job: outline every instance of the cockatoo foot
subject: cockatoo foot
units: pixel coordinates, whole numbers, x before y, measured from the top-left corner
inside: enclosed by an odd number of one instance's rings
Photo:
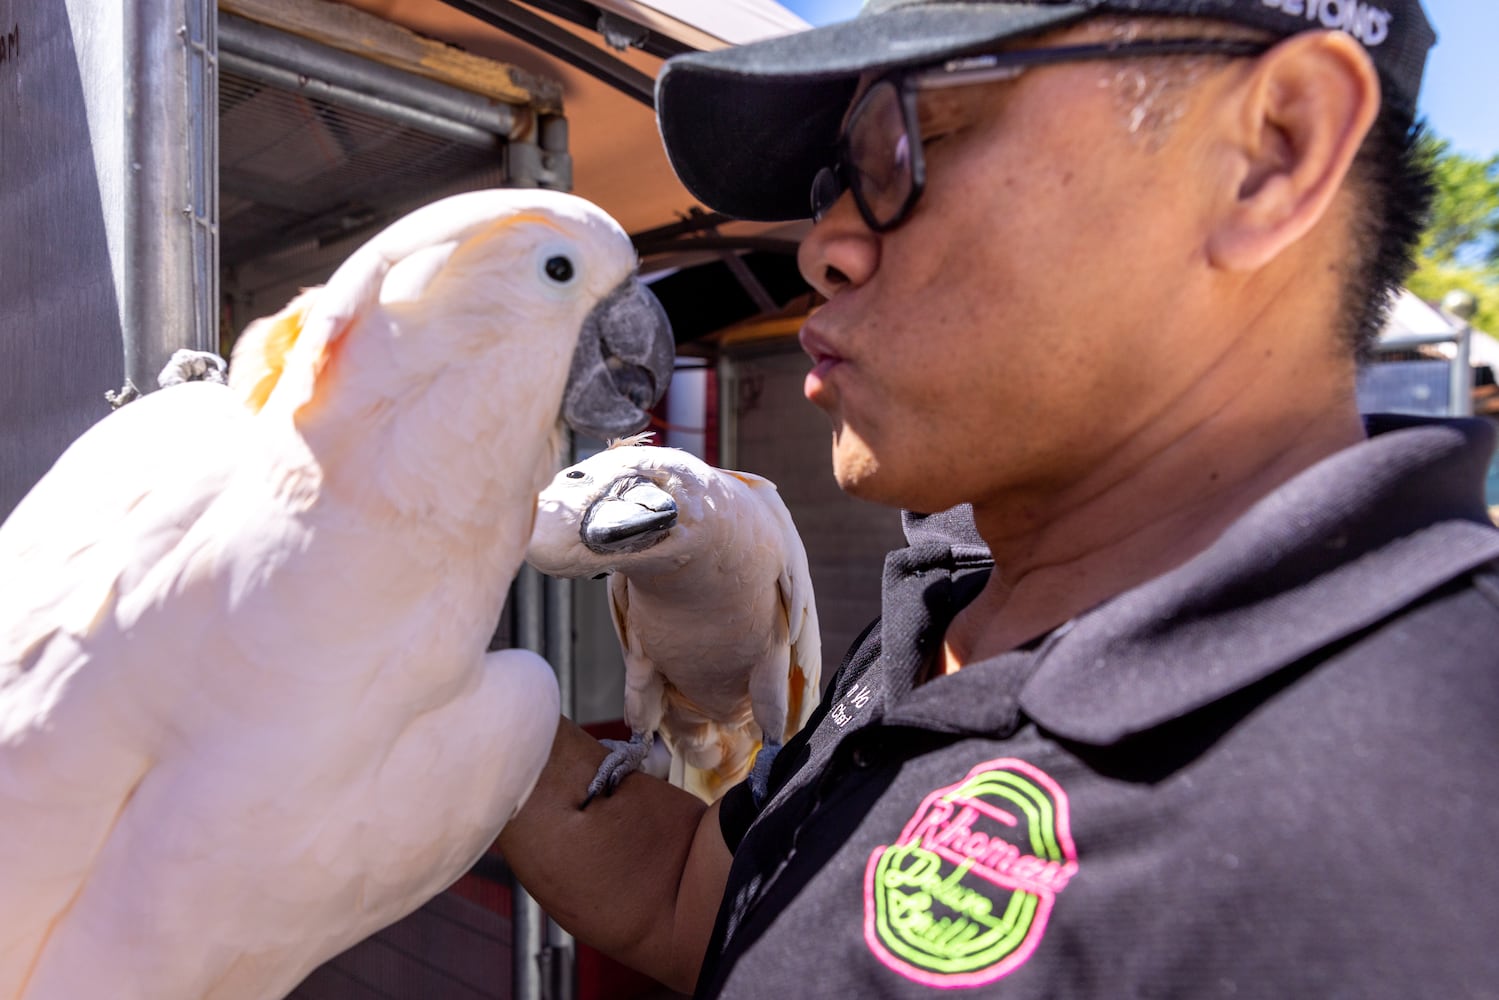
[[[193,381],[205,381],[223,384],[227,382],[227,365],[223,358],[210,352],[179,349],[171,357],[158,376],[158,387],[163,388]]]
[[[589,785],[587,794],[579,810],[585,808],[599,794],[610,796],[623,778],[640,769],[650,752],[653,742],[653,734],[635,734],[627,741],[601,739],[601,744],[610,750]]]
[[[782,747],[781,743],[766,740],[757,753],[749,777],[751,792],[756,806],[762,805],[767,798],[770,773],[775,758]]]

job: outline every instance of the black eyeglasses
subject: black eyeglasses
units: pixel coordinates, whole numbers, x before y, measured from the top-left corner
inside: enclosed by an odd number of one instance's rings
[[[916,105],[918,91],[1011,79],[1036,66],[1069,62],[1176,55],[1257,56],[1270,49],[1271,43],[1224,39],[1186,38],[1090,44],[1039,49],[1026,49],[954,59],[941,65],[904,71],[882,78],[867,89],[851,109],[838,144],[837,160],[817,173],[810,188],[812,221],[820,221],[845,190],[851,189],[860,215],[873,232],[886,232],[904,221],[924,190],[925,174],[922,139]]]

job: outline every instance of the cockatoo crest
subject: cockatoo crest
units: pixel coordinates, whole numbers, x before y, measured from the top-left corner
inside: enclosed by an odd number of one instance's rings
[[[609,450],[621,448],[649,445],[656,434],[650,429],[639,433],[618,438],[611,439],[606,446]]]
[[[265,405],[285,369],[287,356],[301,337],[306,316],[315,301],[317,289],[305,289],[277,314],[253,321],[238,339],[229,382],[232,388],[252,411],[259,412]]]

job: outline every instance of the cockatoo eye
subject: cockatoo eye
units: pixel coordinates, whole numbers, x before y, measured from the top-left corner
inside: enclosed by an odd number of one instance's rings
[[[576,480],[585,478],[585,473],[580,470],[569,470],[566,474],[567,478]]]
[[[543,270],[547,277],[558,284],[565,284],[572,280],[575,272],[574,265],[569,257],[559,254],[548,257],[544,262]]]

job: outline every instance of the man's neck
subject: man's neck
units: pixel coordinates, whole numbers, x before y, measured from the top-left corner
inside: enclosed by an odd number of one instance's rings
[[[1015,648],[1114,596],[1169,571],[1204,550],[1252,504],[1306,468],[1364,438],[1361,422],[1350,405],[1318,412],[1263,417],[1245,422],[1226,411],[1161,446],[1147,447],[1144,460],[1132,463],[1128,444],[1113,463],[1068,490],[1045,496],[1004,496],[974,503],[976,525],[995,558],[995,568],[985,589],[953,620],[944,642],[942,672],[952,672],[969,663]]]

